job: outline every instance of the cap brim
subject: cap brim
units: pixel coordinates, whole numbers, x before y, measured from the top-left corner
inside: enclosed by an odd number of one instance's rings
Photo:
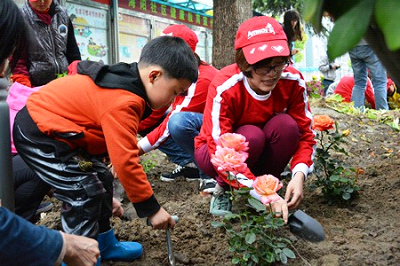
[[[281,56],[289,56],[290,54],[289,48],[286,40],[273,40],[275,41],[261,42],[257,43],[246,46],[242,48],[245,57],[247,62],[251,65],[256,63],[267,58]]]

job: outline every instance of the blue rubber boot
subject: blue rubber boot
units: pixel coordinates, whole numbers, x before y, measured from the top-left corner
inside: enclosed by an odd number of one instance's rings
[[[143,251],[141,244],[136,242],[119,242],[115,237],[113,228],[108,231],[100,234],[99,233],[98,239],[99,247],[102,260],[127,261],[132,261],[138,258],[142,255]]]

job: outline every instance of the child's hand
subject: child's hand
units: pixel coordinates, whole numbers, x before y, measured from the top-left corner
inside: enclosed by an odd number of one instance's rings
[[[160,229],[173,228],[175,225],[176,224],[173,218],[161,207],[156,213],[151,216],[147,217],[150,222],[154,230],[155,229]]]
[[[138,143],[139,154],[138,155],[140,156],[144,154],[145,153],[139,144]]]
[[[293,177],[291,181],[289,182],[286,190],[285,199],[288,203],[289,210],[290,209],[296,209],[300,204],[304,196],[303,191],[303,183],[305,178],[303,173],[301,172],[297,172]]]
[[[282,217],[286,225],[288,221],[288,214],[289,216],[288,210],[288,206],[287,201],[281,198],[281,199],[273,203],[272,204],[273,210],[275,214],[276,217]]]
[[[124,213],[124,210],[121,204],[117,199],[113,197],[112,206],[112,215],[116,217],[122,217]]]

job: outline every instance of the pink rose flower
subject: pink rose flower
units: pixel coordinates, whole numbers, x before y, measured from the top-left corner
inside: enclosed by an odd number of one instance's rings
[[[247,166],[245,162],[249,154],[245,153],[241,153],[236,151],[232,148],[217,146],[217,149],[214,155],[212,155],[211,161],[214,166],[218,167],[218,170],[222,172],[226,171],[230,171],[235,175],[246,170]]]
[[[245,152],[249,149],[248,146],[249,143],[247,142],[245,137],[243,135],[235,133],[226,133],[222,135],[218,139],[217,143],[219,146],[224,147],[231,148],[238,152]]]
[[[258,176],[253,182],[253,187],[257,193],[261,196],[261,202],[265,205],[279,200],[281,197],[276,193],[283,185],[278,178],[277,178],[272,175],[261,175],[263,176]]]

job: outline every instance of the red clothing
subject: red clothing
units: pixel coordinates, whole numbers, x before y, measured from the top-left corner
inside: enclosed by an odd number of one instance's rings
[[[27,106],[29,113],[41,132],[55,139],[66,142],[72,148],[82,148],[92,155],[108,153],[112,162],[118,177],[123,185],[130,200],[134,203],[140,203],[150,198],[153,194],[152,188],[142,167],[139,163],[138,149],[136,137],[139,121],[145,109],[146,103],[142,98],[133,93],[126,90],[101,88],[96,85],[89,76],[77,74],[52,81],[46,85],[38,92],[31,94],[27,101]],[[67,132],[84,133],[82,139],[69,140],[58,138],[55,133],[64,133]]]
[[[207,143],[210,155],[214,154],[216,149],[216,145],[215,141],[224,133],[232,133],[237,127],[245,125],[254,125],[261,126],[265,125],[267,121],[277,114],[282,113],[286,113],[293,117],[298,124],[302,133],[299,145],[293,156],[291,163],[291,168],[293,172],[302,171],[306,177],[308,173],[312,171],[313,166],[314,138],[315,135],[311,129],[312,115],[307,100],[306,87],[305,82],[300,72],[290,66],[283,72],[280,80],[272,92],[266,95],[257,95],[250,87],[245,77],[235,63],[222,69],[213,80],[209,87],[206,105],[203,115],[203,124],[199,136],[195,138],[195,148],[197,149]],[[243,174],[251,179],[255,179],[255,177],[248,168]],[[221,177],[228,183],[224,173],[219,172],[216,166],[214,167]]]
[[[353,88],[355,84],[353,76],[345,76],[340,79],[340,80],[337,86],[333,92],[334,94],[338,94],[342,96],[344,98],[343,102],[351,102],[352,92]],[[367,86],[365,92],[365,96],[367,101],[371,106],[374,110],[375,108],[375,101],[374,94],[371,82],[369,78],[367,80]]]
[[[191,85],[188,90],[186,96],[179,95],[176,97],[171,110],[161,124],[139,141],[140,146],[144,152],[148,152],[158,147],[169,138],[170,134],[168,128],[168,123],[170,116],[176,113],[181,112],[192,112],[203,113],[207,96],[208,87],[211,81],[217,73],[219,71],[211,65],[205,65],[201,64],[199,67],[199,72],[198,79],[196,83]]]
[[[165,107],[160,109],[154,110],[152,111],[151,115],[144,119],[145,120],[140,121],[138,130],[139,134],[143,131],[153,126],[163,117],[165,113],[169,108],[170,107]]]

